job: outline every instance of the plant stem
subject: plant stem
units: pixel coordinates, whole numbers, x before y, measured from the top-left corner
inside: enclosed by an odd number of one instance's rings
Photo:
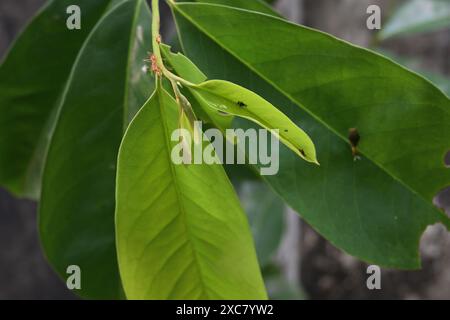
[[[178,83],[189,87],[194,85],[194,84],[174,74],[167,69],[164,64],[163,61],[160,48],[159,46],[161,42],[160,27],[160,21],[159,0],[152,0],[152,36],[153,54],[155,57],[157,66],[160,70],[162,74],[172,82],[173,86],[175,81],[175,87],[177,88]],[[179,90],[174,89],[176,96],[178,96]]]
[[[159,45],[161,37],[160,34],[160,19],[159,4],[159,0],[152,0],[152,39],[153,53],[156,59],[157,65],[161,70],[162,71],[164,66],[163,63],[160,49]]]
[[[178,105],[180,108],[179,126],[182,127],[182,118],[185,114],[193,127],[196,118],[195,114],[189,101],[181,92],[179,85],[183,85],[189,87],[195,86],[196,85],[172,73],[165,66],[162,57],[160,47],[161,40],[160,29],[160,23],[159,0],[152,0],[152,36],[153,54],[152,63],[155,63],[156,67],[154,71],[156,79],[157,87],[161,84],[162,76],[166,77],[170,82]]]

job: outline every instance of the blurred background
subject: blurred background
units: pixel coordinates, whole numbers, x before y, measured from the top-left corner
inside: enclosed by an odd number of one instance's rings
[[[231,175],[250,220],[260,262],[271,299],[450,299],[450,235],[442,225],[430,226],[422,238],[421,247],[423,269],[419,271],[382,270],[381,290],[367,290],[367,265],[336,249],[307,225],[267,187],[249,174],[243,178],[241,173],[238,177]],[[351,42],[380,52],[427,77],[449,95],[450,91],[450,0],[275,0],[270,3],[288,19],[335,35]],[[77,299],[51,269],[43,256],[38,239],[35,203],[14,198],[0,188],[0,299]],[[45,1],[41,0],[0,0],[0,60],[4,56],[15,37]],[[366,26],[368,15],[366,11],[369,5],[378,5],[382,10],[382,31],[368,30]],[[173,36],[175,31],[168,8],[163,7],[163,30],[166,38]],[[445,190],[435,199],[436,205],[450,212],[450,190]],[[446,161],[450,165],[450,155]]]

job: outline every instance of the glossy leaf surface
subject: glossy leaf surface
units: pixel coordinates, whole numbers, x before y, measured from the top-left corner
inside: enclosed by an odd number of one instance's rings
[[[178,107],[174,99],[162,89],[158,89],[138,114],[128,129],[120,149],[117,182],[117,203],[116,214],[118,255],[122,280],[127,297],[131,299],[265,299],[266,295],[247,221],[232,187],[221,165],[194,164],[190,165],[175,165],[171,157],[178,140],[172,140],[174,130],[178,129]]]

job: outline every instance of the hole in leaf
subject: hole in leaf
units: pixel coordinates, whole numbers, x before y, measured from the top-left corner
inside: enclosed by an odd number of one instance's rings
[[[247,104],[241,101],[238,101],[237,104],[240,108],[246,108],[247,106]]]
[[[299,152],[305,157],[307,157],[305,151],[303,149],[299,149]]]

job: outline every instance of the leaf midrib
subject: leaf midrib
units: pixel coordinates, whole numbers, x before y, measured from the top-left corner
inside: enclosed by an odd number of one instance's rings
[[[161,117],[161,122],[163,127],[165,144],[167,151],[168,159],[167,159],[170,169],[172,177],[172,182],[171,182],[174,186],[175,190],[178,200],[178,205],[180,209],[181,215],[184,221],[185,230],[188,240],[189,246],[190,246],[194,256],[195,265],[197,266],[197,269],[200,276],[200,282],[202,287],[202,291],[208,299],[210,296],[208,290],[208,288],[204,282],[203,278],[203,274],[201,266],[197,252],[193,243],[194,242],[192,238],[191,233],[188,226],[187,220],[187,215],[186,210],[184,206],[184,199],[183,194],[180,189],[177,182],[178,180],[176,171],[170,157],[171,151],[170,142],[170,138],[171,134],[166,122],[164,119],[167,119],[162,103],[161,95],[165,94],[162,87],[158,87],[158,84],[156,87],[156,96]]]

